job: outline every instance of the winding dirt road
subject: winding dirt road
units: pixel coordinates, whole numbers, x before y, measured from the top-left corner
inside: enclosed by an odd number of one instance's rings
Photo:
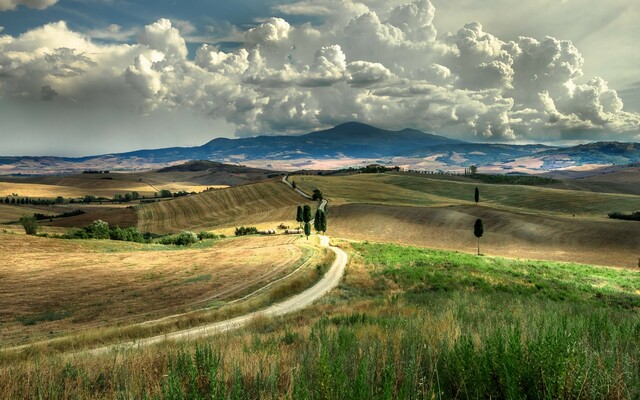
[[[334,252],[336,256],[331,266],[322,279],[310,288],[284,301],[272,305],[265,309],[240,316],[235,318],[188,329],[171,333],[93,349],[76,353],[73,355],[96,355],[121,350],[129,350],[155,344],[166,341],[193,339],[212,335],[243,327],[254,318],[258,316],[274,317],[298,311],[312,304],[338,285],[344,274],[348,257],[344,251],[329,244],[329,237],[320,235],[321,246],[328,248]]]

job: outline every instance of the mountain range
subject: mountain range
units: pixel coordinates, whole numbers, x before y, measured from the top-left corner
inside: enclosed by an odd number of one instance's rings
[[[123,153],[72,158],[68,157],[0,157],[0,174],[70,172],[91,168],[129,171],[157,168],[192,160],[209,160],[258,166],[291,165],[293,169],[305,164],[294,162],[298,160],[343,160],[342,165],[347,165],[350,158],[356,163],[371,161],[406,165],[410,168],[425,168],[450,169],[474,165],[501,170],[552,170],[574,166],[627,164],[640,161],[640,143],[599,142],[569,147],[557,147],[538,144],[528,145],[472,143],[410,129],[391,131],[351,121],[326,130],[317,131],[297,136],[262,136],[235,139],[217,138],[200,146],[140,150]]]

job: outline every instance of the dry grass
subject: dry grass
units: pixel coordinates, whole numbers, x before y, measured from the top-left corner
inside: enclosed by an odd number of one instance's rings
[[[305,258],[309,258],[309,252],[294,243],[294,238],[280,236],[276,237],[228,239],[211,248],[176,250],[161,246],[94,241],[69,241],[14,235],[0,234],[0,252],[7,267],[0,274],[0,338],[4,344],[18,344],[71,333],[82,329],[127,324],[138,321],[157,318],[231,300],[287,274]]]
[[[172,232],[182,229],[197,229],[215,227],[227,227],[246,224],[267,223],[274,224],[285,221],[295,221],[296,205],[305,204],[305,199],[281,182],[271,181],[203,193],[198,195],[181,198],[166,202],[160,202],[142,205],[137,208],[139,222],[138,227],[140,231],[161,233]]]

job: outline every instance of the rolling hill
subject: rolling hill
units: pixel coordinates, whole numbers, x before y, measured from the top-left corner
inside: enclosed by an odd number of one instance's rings
[[[295,222],[296,205],[306,204],[304,199],[286,185],[278,181],[268,181],[224,189],[216,190],[171,200],[140,205],[136,209],[138,220],[138,227],[142,232],[170,233],[185,229],[193,230],[244,225],[255,225],[259,223],[266,223],[277,224],[281,222]]]

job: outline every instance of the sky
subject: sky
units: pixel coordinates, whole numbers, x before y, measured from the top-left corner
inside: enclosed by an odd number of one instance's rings
[[[355,120],[388,129],[412,128],[460,139],[479,142],[568,144],[604,140],[640,141],[640,54],[636,40],[640,37],[640,2],[625,0],[532,0],[519,5],[509,0],[234,0],[157,1],[103,0],[0,0],[0,155],[46,155],[77,156],[176,146],[196,146],[218,137],[245,137],[263,134],[300,134]]]

